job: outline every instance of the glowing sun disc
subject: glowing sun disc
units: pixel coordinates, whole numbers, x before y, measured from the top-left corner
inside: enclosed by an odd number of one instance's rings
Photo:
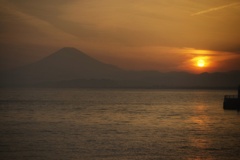
[[[204,67],[205,65],[205,61],[201,59],[197,61],[197,66],[200,67]]]

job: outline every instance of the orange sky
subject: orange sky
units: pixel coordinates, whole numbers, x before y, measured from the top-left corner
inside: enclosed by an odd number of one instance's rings
[[[185,0],[85,0],[43,0],[39,1],[35,0],[0,0],[0,21],[1,27],[0,38],[1,70],[33,62],[50,54],[63,47],[70,46],[79,49],[93,57],[105,62],[113,64],[126,69],[137,70],[156,70],[165,72],[170,71],[184,71],[197,73],[204,72],[208,72],[240,70],[240,32],[239,28],[240,24],[240,4],[239,0],[203,0],[199,1]],[[200,67],[197,64],[199,60],[204,61],[204,66]]]

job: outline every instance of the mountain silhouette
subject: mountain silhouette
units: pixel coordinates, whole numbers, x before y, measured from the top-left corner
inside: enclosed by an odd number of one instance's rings
[[[163,73],[156,71],[127,71],[112,65],[101,62],[74,48],[66,47],[36,62],[1,74],[0,86],[3,87],[64,87],[111,88],[234,88],[240,84],[240,71],[224,72],[193,74],[185,72],[173,72]]]
[[[66,47],[61,49],[47,57],[41,60],[36,62],[16,69],[8,73],[6,73],[3,77],[6,83],[10,84],[32,84],[30,85],[46,82],[51,82],[68,80],[77,79],[93,79],[112,78],[117,76],[117,74],[123,71],[115,66],[103,63],[97,60],[74,48]]]

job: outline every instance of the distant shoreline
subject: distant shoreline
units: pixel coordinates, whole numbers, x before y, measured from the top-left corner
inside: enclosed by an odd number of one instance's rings
[[[140,89],[149,90],[236,90],[236,87],[45,87],[27,86],[9,87],[2,87],[1,85],[0,89],[94,89],[92,90],[99,89],[103,90],[102,89],[110,90],[112,89],[123,90],[127,89],[132,90],[142,90]]]

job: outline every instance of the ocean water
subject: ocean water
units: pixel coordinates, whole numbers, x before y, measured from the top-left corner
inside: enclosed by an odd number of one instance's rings
[[[236,111],[227,111],[223,110],[223,96],[226,94],[236,94],[235,91],[227,90],[117,90],[56,89],[1,89],[0,100],[0,159],[3,160],[236,160],[240,159],[240,114]]]

